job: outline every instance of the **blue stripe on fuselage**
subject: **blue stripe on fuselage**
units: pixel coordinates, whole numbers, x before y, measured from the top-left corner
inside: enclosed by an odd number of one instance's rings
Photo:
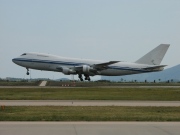
[[[29,62],[42,63],[55,64],[59,64],[67,66],[77,66],[86,65],[90,65],[86,63],[77,63],[71,62],[57,61],[44,60],[32,59],[17,58],[12,60],[16,61],[20,61]],[[144,72],[151,72],[149,71],[137,68],[124,67],[112,66],[108,66],[108,69],[123,70],[133,71]]]

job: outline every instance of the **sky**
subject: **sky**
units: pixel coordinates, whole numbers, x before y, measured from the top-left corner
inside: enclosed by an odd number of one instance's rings
[[[113,60],[134,62],[148,52],[160,44],[163,43],[171,44],[170,48],[161,64],[168,65],[167,69],[180,63],[180,0],[0,0],[0,78],[12,77],[19,78],[30,78],[26,74],[26,69],[17,65],[12,62],[12,59],[26,52],[36,52],[47,53],[62,56],[69,57],[93,59],[106,61]],[[61,73],[55,72],[40,71],[36,70],[31,70],[31,78],[48,78],[52,79],[65,78],[71,78],[71,76],[66,76]],[[97,76],[92,79],[98,79],[101,77]]]

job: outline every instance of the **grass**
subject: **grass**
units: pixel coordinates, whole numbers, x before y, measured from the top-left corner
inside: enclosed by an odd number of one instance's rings
[[[5,110],[0,110],[0,121],[180,121],[180,107],[112,107],[61,107],[57,106],[35,107],[15,107],[11,106],[9,107],[5,107]]]
[[[47,84],[47,86],[60,86],[64,85],[62,86],[69,84],[70,86],[81,87],[90,87],[105,86],[180,86],[180,83],[164,83],[162,82],[156,83],[150,82],[152,83],[136,82],[75,82],[75,83],[67,81],[68,82],[64,81],[66,82],[56,81],[48,81]]]
[[[152,100],[161,101],[180,101],[180,88],[1,88],[0,91],[0,100],[145,100],[154,101]]]
[[[176,83],[170,82],[171,83],[159,82],[155,83],[151,82],[143,83],[145,82],[107,82],[109,81],[105,82],[98,81],[96,82],[80,82],[76,81],[78,82],[66,81],[51,81],[49,80],[46,85],[49,86],[60,86],[69,85],[75,87],[90,87],[107,86],[180,86],[180,83]],[[40,81],[35,81],[27,82],[27,80],[21,81],[4,81],[0,80],[0,86],[37,86],[42,82]]]
[[[39,85],[41,81],[27,82],[8,82],[2,81],[1,83],[0,81],[0,86],[38,86]]]

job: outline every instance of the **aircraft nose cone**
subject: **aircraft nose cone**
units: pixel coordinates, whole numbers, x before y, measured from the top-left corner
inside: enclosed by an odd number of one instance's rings
[[[12,62],[16,63],[16,59],[15,58],[11,60],[14,61]]]

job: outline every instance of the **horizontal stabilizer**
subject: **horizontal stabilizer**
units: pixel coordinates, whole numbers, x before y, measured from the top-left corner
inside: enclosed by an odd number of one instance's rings
[[[149,70],[159,70],[157,71],[162,70],[163,70],[165,66],[168,66],[166,65],[160,65],[156,66],[144,68],[142,69]]]
[[[160,65],[160,64],[164,57],[170,45],[168,44],[162,44],[160,45],[148,53],[138,60],[135,62],[140,64],[155,65]]]

